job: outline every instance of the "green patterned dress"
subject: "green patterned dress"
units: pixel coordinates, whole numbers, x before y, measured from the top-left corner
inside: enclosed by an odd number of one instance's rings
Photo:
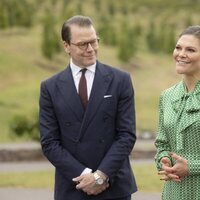
[[[200,200],[200,81],[198,81],[193,92],[187,93],[185,83],[181,82],[166,90],[162,93],[160,97],[159,112],[159,124],[158,133],[156,138],[155,145],[157,149],[157,153],[155,157],[157,168],[159,171],[161,168],[160,163],[160,159],[163,157],[168,156],[168,152],[174,152],[188,160],[189,175],[186,177],[179,183],[172,181],[166,181],[164,185],[162,196],[162,200]],[[174,160],[171,161],[174,163]]]

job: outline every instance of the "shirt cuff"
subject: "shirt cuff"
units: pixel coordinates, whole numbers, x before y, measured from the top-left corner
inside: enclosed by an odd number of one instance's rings
[[[92,172],[92,169],[88,168],[86,168],[82,171],[81,175],[87,174]]]

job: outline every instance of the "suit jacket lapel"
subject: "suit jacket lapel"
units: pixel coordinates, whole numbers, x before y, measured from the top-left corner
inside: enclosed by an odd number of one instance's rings
[[[72,111],[77,117],[81,122],[82,119],[84,114],[84,110],[81,103],[80,99],[77,93],[77,92],[72,75],[70,67],[68,66],[69,67],[65,70],[63,72],[59,78],[59,80],[57,83],[58,88],[60,91],[64,99],[64,102],[66,102],[66,106],[68,104]]]
[[[82,125],[81,132],[81,134],[83,134],[85,130],[93,118],[93,117],[97,111],[99,106],[100,106],[106,92],[112,80],[112,74],[107,71],[104,66],[104,65],[97,62],[97,64],[94,81],[93,84],[91,93],[90,97],[86,111]]]

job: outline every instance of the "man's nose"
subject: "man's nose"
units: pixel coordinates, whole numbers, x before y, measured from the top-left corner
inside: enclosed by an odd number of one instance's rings
[[[93,48],[91,44],[89,43],[88,42],[87,51],[89,51],[93,50]]]

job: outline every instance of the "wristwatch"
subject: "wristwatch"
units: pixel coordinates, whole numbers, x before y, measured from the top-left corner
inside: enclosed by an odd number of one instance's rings
[[[104,182],[103,178],[100,177],[97,172],[94,172],[93,174],[97,185],[102,185]]]

